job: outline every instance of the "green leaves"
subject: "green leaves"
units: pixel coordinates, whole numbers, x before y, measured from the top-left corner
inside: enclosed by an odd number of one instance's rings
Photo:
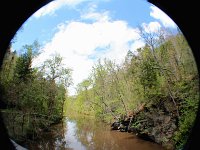
[[[45,70],[40,70],[40,68],[32,68],[32,59],[38,55],[39,43],[35,42],[31,45],[26,45],[21,49],[25,51],[19,55],[18,55],[10,51],[8,51],[3,68],[4,68],[1,72],[1,78],[2,80],[1,85],[5,91],[3,95],[5,102],[9,111],[5,111],[5,123],[9,131],[11,137],[15,139],[25,139],[29,137],[35,138],[39,135],[41,128],[48,128],[51,123],[57,122],[62,119],[64,110],[63,109],[64,103],[66,99],[67,94],[66,93],[67,89],[71,83],[71,71],[69,68],[65,68],[63,63],[63,59],[60,55],[56,55],[46,61],[43,68]],[[9,80],[3,81],[9,74],[13,74],[9,76]],[[7,67],[10,66],[10,69]]]

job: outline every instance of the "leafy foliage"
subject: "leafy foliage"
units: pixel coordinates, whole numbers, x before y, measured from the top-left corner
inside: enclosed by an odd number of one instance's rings
[[[62,61],[62,57],[58,55],[53,56],[53,58],[48,59],[44,64],[42,70],[39,68],[32,68],[32,61],[34,57],[37,57],[36,53],[37,53],[39,45],[36,41],[31,45],[25,45],[23,48],[24,53],[18,55],[10,50],[9,49],[4,61],[3,68],[0,73],[1,77],[1,86],[3,90],[4,88],[3,98],[6,108],[2,109],[3,114],[6,126],[7,126],[10,136],[17,141],[22,141],[26,139],[34,139],[38,137],[41,132],[39,132],[43,129],[47,130],[50,125],[57,122],[63,118],[63,112],[64,102],[66,98],[66,92],[67,88],[71,83],[71,70],[63,67]],[[51,70],[52,74],[48,76],[48,71],[45,70]],[[8,74],[10,79],[4,80]],[[11,66],[10,70],[7,66]]]

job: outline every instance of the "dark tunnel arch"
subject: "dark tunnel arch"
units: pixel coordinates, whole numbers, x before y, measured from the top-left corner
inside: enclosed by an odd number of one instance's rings
[[[168,16],[172,18],[175,23],[177,24],[184,35],[193,52],[194,57],[198,67],[198,72],[200,72],[199,68],[200,64],[199,45],[198,39],[199,33],[199,24],[195,22],[199,18],[200,10],[196,8],[198,7],[198,1],[168,0],[146,0],[153,4],[165,12]],[[7,48],[9,46],[10,42],[18,30],[21,26],[32,14],[45,5],[51,2],[53,0],[17,0],[13,1],[9,0],[5,0],[0,2],[0,16],[1,20],[0,27],[0,65],[2,65],[3,58]],[[198,136],[200,135],[200,111],[199,109],[196,119],[196,121],[184,149],[195,149],[199,144],[199,140]],[[14,149],[11,143],[2,119],[0,115],[0,146],[6,149]]]

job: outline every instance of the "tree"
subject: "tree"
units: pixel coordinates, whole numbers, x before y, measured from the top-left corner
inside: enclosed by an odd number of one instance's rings
[[[177,111],[177,115],[179,116],[179,112],[178,107],[175,100],[173,90],[172,92],[172,88],[169,82],[170,79],[167,77],[166,73],[162,64],[162,62],[159,62],[158,57],[156,52],[156,48],[157,48],[162,44],[163,44],[165,39],[165,35],[163,30],[159,29],[156,31],[152,31],[149,29],[145,30],[144,28],[140,28],[140,35],[145,42],[150,48],[151,49],[151,53],[160,71],[160,72],[165,79],[167,86],[168,93],[172,100]]]
[[[40,45],[39,44],[37,41],[34,41],[32,45],[24,45],[21,51],[23,52],[17,59],[15,70],[15,78],[20,79],[18,80],[26,81],[34,76],[31,75],[33,75],[33,71],[34,71],[32,67],[32,62],[33,58],[37,56],[40,53],[38,53]]]
[[[63,63],[63,59],[60,55],[56,53],[51,56],[51,58],[47,59],[42,66],[42,70],[40,70],[44,73],[44,77],[49,81],[49,91],[50,89],[49,96],[49,102],[48,104],[49,112],[48,114],[51,119],[52,115],[52,111],[56,108],[54,108],[56,104],[56,96],[58,92],[56,85],[56,83],[60,85],[60,87],[65,87],[65,89],[71,85],[69,84],[72,84],[71,76],[71,72],[72,70],[68,68],[65,68]],[[62,95],[62,104],[64,104],[65,98],[64,99]],[[61,109],[63,110],[63,108]],[[63,113],[63,111],[61,112]]]

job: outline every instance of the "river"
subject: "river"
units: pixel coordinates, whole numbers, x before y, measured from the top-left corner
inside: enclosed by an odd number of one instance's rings
[[[52,126],[52,131],[43,133],[42,137],[39,141],[32,142],[27,145],[29,150],[164,150],[160,145],[147,141],[137,138],[137,136],[132,133],[124,132],[120,132],[115,130],[111,130],[110,126],[100,122],[95,121],[94,119],[82,118],[70,119],[66,117],[63,123]]]

